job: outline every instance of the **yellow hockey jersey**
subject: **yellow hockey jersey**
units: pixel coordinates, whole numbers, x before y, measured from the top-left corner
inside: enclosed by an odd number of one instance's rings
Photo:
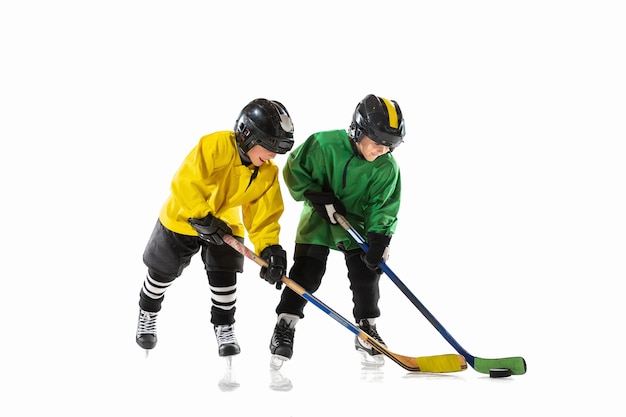
[[[222,220],[230,226],[235,236],[245,237],[244,230],[248,232],[248,237],[254,246],[257,256],[266,246],[279,244],[280,225],[279,220],[284,210],[284,206],[278,176],[279,169],[273,161],[266,161],[258,170],[256,178],[252,179],[256,166],[243,166],[237,147],[234,131],[219,131],[202,137],[196,147],[191,150],[174,176],[171,185],[171,192],[160,212],[159,219],[166,228],[177,233],[194,236],[198,234],[188,222],[188,218],[203,218],[209,213]]]

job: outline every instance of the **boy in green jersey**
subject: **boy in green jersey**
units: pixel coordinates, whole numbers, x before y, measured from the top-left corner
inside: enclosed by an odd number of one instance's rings
[[[288,276],[311,294],[319,288],[324,275],[330,250],[340,250],[344,255],[353,298],[353,315],[358,327],[384,345],[376,329],[375,319],[381,315],[378,305],[380,270],[377,265],[386,258],[390,241],[396,227],[401,195],[400,169],[391,152],[402,143],[405,133],[404,118],[397,102],[369,94],[357,104],[349,130],[332,130],[315,133],[290,153],[283,170],[283,177],[291,195],[295,200],[304,202],[297,230],[293,264]],[[270,344],[273,364],[277,365],[292,357],[296,321],[304,317],[303,310],[308,301],[286,286],[276,309],[277,320]],[[366,254],[334,218],[334,212],[342,214],[361,235],[367,236],[369,249]],[[368,344],[356,337],[355,347],[374,362],[382,364],[383,356]],[[273,285],[280,281],[265,278]]]

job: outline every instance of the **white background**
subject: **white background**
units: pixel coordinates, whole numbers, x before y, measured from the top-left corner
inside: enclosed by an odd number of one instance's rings
[[[4,2],[0,9],[0,92],[2,261],[0,415],[30,416],[42,413],[69,416],[160,416],[261,415],[265,416],[471,414],[524,416],[534,413],[624,415],[618,385],[623,365],[623,292],[625,236],[625,15],[618,1],[375,1],[259,2],[235,1]],[[481,357],[523,356],[528,362],[528,374],[495,380],[473,370],[447,375],[412,375],[389,361],[380,371],[363,370],[353,346],[353,335],[311,304],[297,327],[294,358],[280,372],[294,386],[289,392],[272,391],[268,349],[279,293],[258,277],[258,267],[249,260],[239,282],[237,334],[243,350],[233,365],[239,388],[227,393],[217,387],[227,368],[218,356],[210,324],[208,285],[198,257],[169,291],[159,321],[159,344],[147,360],[134,341],[138,295],[145,272],[141,256],[173,174],[186,154],[203,134],[231,128],[241,107],[257,96],[283,101],[292,115],[298,143],[315,131],[348,127],[355,104],[369,92],[399,101],[408,127],[405,143],[394,153],[403,168],[403,203],[388,265],[469,353]],[[388,278],[382,277],[380,332],[391,350],[410,357],[455,352]],[[350,320],[352,305],[343,261],[334,254],[318,297]],[[300,208],[285,192],[286,207],[281,238],[290,255]]]

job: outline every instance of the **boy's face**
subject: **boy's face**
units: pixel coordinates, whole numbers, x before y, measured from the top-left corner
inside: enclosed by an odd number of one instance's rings
[[[267,161],[275,158],[277,154],[273,152],[266,149],[260,145],[255,145],[248,151],[247,156],[251,160],[252,164],[256,166],[260,166]]]
[[[367,136],[365,134],[358,143],[357,141],[357,146],[363,158],[369,162],[373,162],[376,158],[389,152],[390,147],[382,145],[375,142]]]

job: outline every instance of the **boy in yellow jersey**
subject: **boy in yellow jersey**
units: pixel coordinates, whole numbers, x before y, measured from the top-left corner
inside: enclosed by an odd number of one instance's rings
[[[211,317],[220,357],[240,354],[240,347],[234,333],[237,274],[243,272],[244,257],[222,241],[222,236],[228,234],[243,242],[245,230],[258,255],[269,263],[269,267],[261,269],[261,277],[277,282],[283,276],[287,267],[286,253],[279,243],[279,220],[284,210],[278,176],[279,168],[272,160],[278,154],[286,154],[294,145],[292,121],[285,107],[277,101],[260,98],[249,102],[241,111],[235,123],[234,131],[226,130],[205,135],[186,157],[171,181],[171,193],[163,205],[158,219],[144,251],[143,260],[148,270],[139,295],[139,315],[136,334],[136,343],[147,352],[157,344],[156,320],[168,288],[190,263],[192,257],[199,251],[205,268],[211,293]]]

